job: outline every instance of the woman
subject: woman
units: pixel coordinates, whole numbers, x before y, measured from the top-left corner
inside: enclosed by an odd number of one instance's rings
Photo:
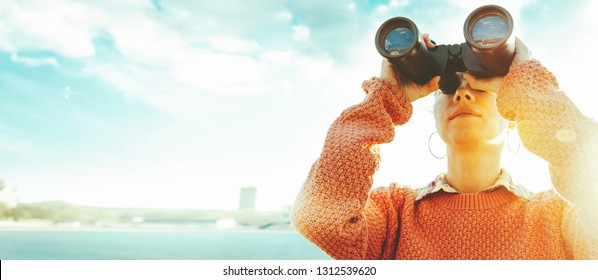
[[[335,259],[598,259],[598,179],[592,159],[598,158],[598,124],[580,113],[558,86],[552,74],[537,61],[532,59],[526,46],[517,39],[515,55],[508,74],[504,77],[479,79],[467,73],[457,74],[459,85],[455,92],[438,93],[439,76],[434,78],[422,87],[397,76],[390,63],[384,61],[380,77],[363,82],[366,97],[363,102],[345,110],[329,129],[320,158],[312,167],[309,175],[296,200],[292,221],[297,230]],[[447,146],[448,170],[425,187],[416,189],[396,184],[371,190],[373,176],[379,164],[378,144],[391,142],[394,137],[394,126],[406,123],[412,114],[411,102],[437,91],[434,109],[437,131]],[[501,168],[501,155],[509,123],[517,125],[522,142],[529,150],[548,161],[554,189],[535,194],[513,183],[508,173]],[[434,47],[427,35],[423,37],[428,47]]]

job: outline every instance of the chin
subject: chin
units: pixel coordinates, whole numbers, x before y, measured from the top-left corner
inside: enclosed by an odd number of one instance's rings
[[[454,132],[449,135],[449,143],[451,143],[459,146],[464,145],[473,145],[481,143],[485,141],[484,137],[479,133],[479,129],[462,129]]]

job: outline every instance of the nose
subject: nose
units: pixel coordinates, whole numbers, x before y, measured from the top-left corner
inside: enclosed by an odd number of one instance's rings
[[[475,100],[475,96],[467,89],[463,88],[459,88],[456,92],[454,96],[453,95],[453,100],[454,104],[457,104],[461,102],[474,102]]]

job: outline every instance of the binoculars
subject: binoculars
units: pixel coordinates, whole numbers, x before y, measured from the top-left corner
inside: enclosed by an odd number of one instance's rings
[[[435,76],[467,71],[478,77],[489,77],[506,75],[514,55],[515,47],[515,36],[513,36],[513,20],[508,11],[498,5],[488,5],[477,8],[467,17],[463,29],[466,43],[447,45],[438,45],[432,49],[428,49],[416,25],[406,17],[394,17],[384,22],[379,28],[376,34],[375,41],[378,52],[392,63],[394,69],[411,80],[423,85]]]

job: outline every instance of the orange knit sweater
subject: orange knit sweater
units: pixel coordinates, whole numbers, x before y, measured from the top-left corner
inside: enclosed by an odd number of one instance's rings
[[[412,107],[398,92],[398,88],[378,78],[364,82],[363,87],[367,94],[363,102],[345,110],[330,128],[319,160],[315,162],[304,185],[298,195],[292,215],[292,222],[297,230],[335,259],[598,259],[598,191],[596,166],[592,160],[598,157],[598,126],[596,122],[582,115],[561,90],[551,73],[535,60],[528,60],[512,69],[506,77],[497,97],[497,106],[502,116],[517,123],[520,136],[527,149],[548,161],[554,189],[525,198],[516,195],[504,187],[475,194],[463,194],[440,191],[416,200],[417,190],[396,184],[371,190],[374,174],[380,162],[378,144],[391,142],[394,137],[394,126],[404,124],[411,117]]]

